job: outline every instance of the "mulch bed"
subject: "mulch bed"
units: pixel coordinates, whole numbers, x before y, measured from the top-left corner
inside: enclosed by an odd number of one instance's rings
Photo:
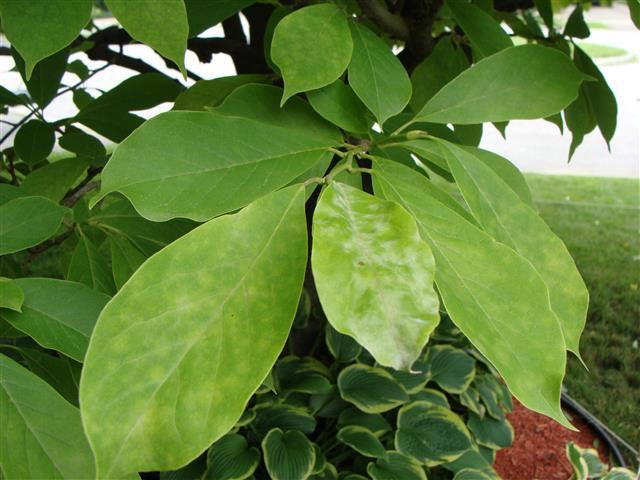
[[[572,469],[566,457],[566,445],[570,440],[582,448],[597,448],[603,461],[608,464],[607,449],[588,425],[575,415],[569,417],[573,425],[581,431],[577,432],[570,431],[547,417],[531,411],[522,406],[518,401],[514,399],[514,410],[506,416],[515,430],[515,437],[513,445],[509,448],[498,451],[494,467],[503,480],[568,480],[572,474]]]

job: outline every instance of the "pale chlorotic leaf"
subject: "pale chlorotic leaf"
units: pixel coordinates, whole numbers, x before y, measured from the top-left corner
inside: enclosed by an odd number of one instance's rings
[[[208,80],[202,80],[198,81],[188,89],[180,93],[175,99],[174,110],[203,111],[208,107],[216,107],[232,92],[240,86],[250,83],[269,83],[269,76],[256,74],[242,74],[238,75],[217,78]]]
[[[44,347],[59,351],[82,363],[93,328],[102,309],[110,298],[79,283],[47,278],[25,278],[13,280],[24,292],[24,301],[21,312],[3,311],[1,316],[17,329],[30,336]]]
[[[269,372],[286,340],[300,296],[307,254],[303,187],[293,186],[266,196],[236,214],[215,219],[191,231],[146,261],[133,275],[101,313],[92,337],[81,380],[80,395],[84,426],[96,457],[99,478],[108,478],[131,472],[175,469],[195,458],[214,441],[229,431],[240,417],[248,400]]]
[[[347,426],[340,429],[337,434],[337,439],[349,446],[362,455],[369,457],[380,458],[386,458],[386,452],[384,447],[378,438],[367,428],[359,426]]]
[[[3,255],[20,251],[35,246],[53,236],[60,226],[64,217],[69,210],[60,206],[46,198],[38,196],[26,196],[13,199],[0,206],[0,255]]]
[[[26,176],[21,185],[22,189],[29,195],[40,196],[48,198],[54,202],[59,203],[88,167],[88,163],[84,158],[71,158],[63,159],[36,169]]]
[[[353,91],[350,86],[344,84],[342,80],[339,79],[334,82],[322,88],[308,92],[307,97],[313,109],[324,118],[348,132],[365,133],[368,131],[371,125],[367,117],[368,114],[366,108],[357,96]]]
[[[468,151],[450,143],[443,143],[449,154],[447,160],[458,185],[471,211],[487,233],[500,242],[512,248],[531,263],[547,285],[551,307],[557,316],[564,335],[565,342],[568,349],[578,355],[580,337],[585,325],[589,298],[587,289],[570,254],[561,239],[556,236],[535,210],[520,200],[518,196],[494,171]]]
[[[439,302],[433,286],[434,262],[430,249],[420,236],[415,220],[398,204],[380,199],[342,183],[334,182],[323,192],[313,216],[314,246],[312,252],[312,269],[319,297],[328,320],[335,329],[354,338],[373,355],[378,363],[400,370],[409,370],[439,322]]]
[[[213,1],[207,0],[184,0],[186,8],[189,26],[189,37],[194,37],[201,33],[210,27],[219,23],[241,10],[254,3],[256,0],[217,0]]]
[[[389,118],[401,112],[410,100],[412,91],[411,82],[404,67],[385,42],[377,35],[365,26],[355,23],[350,23],[353,40],[353,55],[349,64],[348,71],[349,84],[356,94],[375,116],[381,126]]]
[[[67,274],[66,279],[72,281],[82,283],[95,290],[111,295],[115,292],[115,286],[111,271],[106,257],[101,253],[96,245],[80,230],[79,240],[72,254]]]
[[[461,0],[449,0],[445,3],[451,11],[457,24],[461,27],[465,34],[469,39],[476,59],[480,59],[491,55],[499,51],[514,46],[510,37],[497,21],[488,13],[478,6]]]
[[[0,277],[0,308],[6,308],[17,312],[21,312],[21,308],[24,301],[24,294],[20,286],[12,279],[4,277]]]
[[[561,328],[550,306],[547,287],[532,265],[509,247],[496,241],[486,233],[431,196],[425,187],[430,181],[410,169],[394,162],[377,159],[374,166],[376,194],[401,203],[417,220],[422,236],[430,244],[436,260],[436,284],[445,306],[453,321],[467,337],[496,368],[516,397],[529,408],[547,415],[570,427],[560,408],[560,391],[566,363],[566,349]]]
[[[290,431],[284,432],[277,428],[270,431],[265,437],[262,442],[262,447],[265,464],[271,479],[276,480],[304,480],[309,477],[314,467],[316,453],[312,443],[307,438],[304,434],[298,431]]]
[[[224,213],[235,210],[268,193],[285,185],[318,162],[325,151],[336,143],[326,136],[270,124],[255,120],[211,112],[168,112],[152,118],[119,145],[102,173],[101,195],[94,197],[93,204],[109,192],[118,191],[125,195],[141,215],[153,221],[162,221],[177,217],[182,217],[203,221]]]
[[[373,480],[393,480],[397,479],[410,480],[428,480],[422,465],[418,461],[399,452],[393,451],[388,451],[386,458],[379,459],[374,463],[372,462],[367,465],[367,472]]]
[[[43,380],[19,364],[4,355],[0,355],[0,428],[3,432],[0,438],[0,468],[5,479],[25,479],[29,478],[56,479],[85,479],[94,478],[94,459],[84,434],[78,409],[69,403]]]
[[[439,123],[472,124],[504,121],[514,119],[532,119],[546,117],[559,112],[572,102],[578,96],[578,89],[585,76],[577,70],[567,55],[555,49],[536,45],[523,45],[506,49],[483,59],[451,81],[432,97],[413,120]]]
[[[435,382],[444,390],[450,393],[458,394],[464,392],[469,386],[473,380],[475,375],[475,360],[469,355],[462,350],[448,345],[436,345],[428,348],[424,358],[424,362],[427,367],[427,375],[431,381]]]
[[[496,419],[487,415],[482,418],[470,411],[468,415],[467,425],[469,429],[473,434],[477,443],[493,449],[500,449],[510,447],[514,438],[514,432],[512,427],[506,419]]]
[[[55,143],[55,136],[53,127],[49,124],[40,120],[31,120],[19,128],[14,139],[14,146],[16,154],[28,165],[32,166],[45,159],[51,152]]]
[[[127,237],[119,235],[109,235],[108,239],[110,248],[112,273],[116,289],[119,290],[130,277],[145,260],[146,257]]]
[[[207,453],[207,461],[208,467],[204,479],[219,480],[242,480],[251,476],[257,467],[260,461],[260,451],[254,447],[249,447],[246,439],[242,436],[238,434],[228,434],[216,441],[209,449]]]
[[[385,370],[368,366],[363,364],[355,364],[343,369],[338,377],[338,386],[343,399],[355,405],[363,412],[373,414],[388,411],[408,401],[408,396],[402,385]]]
[[[9,42],[20,54],[26,64],[26,79],[30,78],[36,64],[43,59],[61,50],[73,42],[90,19],[92,4],[91,0],[77,0],[72,2],[68,0],[41,0],[26,2],[15,0],[0,0],[0,11],[2,11],[2,29]]]
[[[353,44],[346,15],[333,3],[323,3],[302,8],[283,18],[275,28],[271,46],[271,58],[280,70],[283,76],[285,88],[281,104],[296,93],[321,88],[337,80],[348,66],[352,56]]]
[[[398,414],[395,446],[398,451],[417,460],[421,463],[435,465],[455,460],[471,447],[471,440],[469,431],[458,415],[446,408],[427,402],[418,401],[402,407]]]
[[[189,26],[186,7],[183,0],[164,0],[160,2],[156,0],[105,0],[106,5],[117,20],[133,38],[148,45],[165,57],[175,62],[185,77],[186,73],[184,59],[189,33]]]

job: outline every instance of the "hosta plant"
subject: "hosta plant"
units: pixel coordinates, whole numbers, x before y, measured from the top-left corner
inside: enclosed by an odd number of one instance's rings
[[[563,27],[554,19],[551,2],[466,2],[461,0],[276,2],[173,0],[0,0],[2,31],[11,46],[0,51],[12,57],[25,89],[0,89],[3,110],[0,186],[0,368],[0,467],[3,478],[137,478],[140,472],[162,472],[162,478],[374,478],[493,478],[493,452],[510,444],[513,433],[503,416],[511,397],[571,428],[559,405],[567,352],[577,355],[588,302],[587,290],[565,246],[539,217],[522,174],[507,159],[478,147],[484,127],[505,131],[509,120],[543,118],[572,132],[571,155],[586,133],[598,128],[608,143],[616,128],[616,102],[599,69],[572,40],[589,35],[579,4]],[[231,55],[238,75],[206,80],[186,68],[185,51],[208,63],[217,52]],[[135,73],[110,89],[97,89],[92,82],[122,68]],[[147,57],[131,54],[131,44],[150,46]],[[91,16],[109,10],[118,25]],[[209,28],[221,22],[224,38],[210,36]],[[637,0],[630,0],[631,17],[638,21]],[[146,62],[158,53],[167,68]]]

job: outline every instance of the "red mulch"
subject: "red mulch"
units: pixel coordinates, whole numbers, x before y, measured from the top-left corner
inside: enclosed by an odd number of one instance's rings
[[[514,444],[509,448],[498,451],[494,467],[497,472],[503,480],[566,480],[571,477],[572,471],[570,464],[566,457],[566,445],[570,440],[582,448],[594,448],[594,440],[599,439],[584,422],[575,416],[570,417],[573,425],[581,431],[575,432],[567,429],[547,417],[531,411],[527,409],[514,399],[514,410],[506,416],[514,428],[515,434]],[[600,440],[598,450],[603,461],[607,462],[607,450]]]

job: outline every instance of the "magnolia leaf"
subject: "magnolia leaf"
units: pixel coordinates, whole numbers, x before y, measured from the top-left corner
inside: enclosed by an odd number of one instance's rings
[[[31,78],[35,65],[42,60],[63,49],[74,41],[90,19],[92,4],[91,0],[78,0],[71,2],[67,0],[40,0],[25,2],[13,0],[0,0],[0,9],[2,13],[2,30],[8,41],[20,54],[25,61],[26,66],[25,71],[27,81]]]
[[[341,334],[330,325],[327,321],[325,335],[327,347],[336,360],[343,363],[349,363],[356,359],[362,350],[361,346],[350,336]]]
[[[348,71],[349,83],[355,93],[375,116],[380,126],[389,118],[401,112],[410,100],[412,91],[411,83],[404,67],[383,39],[366,27],[357,23],[350,23],[351,33],[353,40],[353,55],[349,64]]]
[[[423,362],[428,366],[427,374],[430,380],[436,382],[438,386],[449,393],[458,394],[464,392],[474,379],[475,373],[475,360],[462,350],[448,345],[436,345],[428,348]]]
[[[563,332],[567,349],[578,355],[580,337],[586,321],[589,294],[573,260],[562,240],[554,234],[537,212],[528,205],[520,201],[517,194],[489,167],[467,150],[462,149],[453,144],[443,143],[449,154],[447,158],[449,166],[466,201],[475,217],[486,231],[498,241],[512,248],[531,263],[547,285],[552,309],[556,314]]]
[[[72,281],[82,283],[95,290],[111,295],[115,292],[115,286],[111,271],[107,259],[99,251],[97,246],[80,230],[80,237],[71,257],[66,279]]]
[[[410,396],[411,402],[420,401],[428,402],[445,408],[451,408],[447,398],[445,394],[438,390],[427,388],[425,388]]]
[[[324,135],[270,125],[260,121],[208,112],[167,112],[152,118],[119,145],[102,173],[101,193],[93,199],[92,205],[109,192],[118,191],[125,195],[141,215],[154,221],[161,221],[183,216],[200,222],[242,207],[254,200],[286,184],[313,166],[328,147],[336,144]]]
[[[249,447],[247,441],[243,436],[236,434],[228,434],[216,441],[209,449],[207,455],[207,462],[208,466],[207,471],[203,478],[215,480],[242,480],[250,477],[257,467],[260,461],[260,451],[254,447]]]
[[[64,149],[82,157],[90,158],[93,160],[100,160],[104,158],[106,154],[106,150],[101,141],[94,136],[87,133],[79,129],[67,127],[64,134],[59,140],[59,146]]]
[[[11,200],[22,197],[28,196],[22,188],[12,185],[4,183],[0,183],[0,206],[5,204]]]
[[[388,411],[408,401],[408,396],[402,385],[398,382],[386,371],[380,368],[376,368],[361,364],[354,364],[342,370],[338,377],[338,386],[343,399],[355,405],[362,411],[366,413],[379,413]]]
[[[48,198],[54,202],[58,203],[63,199],[65,195],[88,167],[88,162],[81,158],[67,158],[44,166],[32,172],[26,176],[21,185],[22,189],[29,195],[40,196]]]
[[[584,18],[582,6],[578,3],[569,17],[566,22],[563,35],[583,39],[589,37],[591,33],[587,24]]]
[[[53,236],[58,230],[65,215],[69,210],[60,206],[46,198],[38,196],[27,196],[16,198],[7,202],[0,206],[0,255],[3,255],[20,251],[35,246]]]
[[[311,473],[315,463],[315,451],[313,445],[304,434],[298,431],[290,431],[284,432],[277,428],[270,431],[266,436],[262,442],[262,447],[265,465],[270,476],[273,480],[305,480]]]
[[[333,3],[323,3],[302,8],[284,17],[277,25],[274,31],[271,47],[271,58],[282,73],[285,87],[281,102],[283,104],[296,93],[320,88],[330,84],[339,78],[348,66],[352,56],[353,44],[346,15]]]
[[[201,33],[210,27],[219,23],[241,10],[254,3],[256,0],[217,0],[213,1],[207,0],[184,0],[188,17],[189,29],[189,38],[194,37]]]
[[[82,363],[93,328],[100,312],[110,298],[79,283],[49,278],[24,278],[14,280],[15,284],[21,288],[24,293],[24,300],[21,313],[4,310],[1,316],[17,329],[30,336],[44,347],[57,350]]]
[[[232,427],[240,417],[248,400],[268,373],[285,343],[300,296],[307,254],[303,187],[294,186],[266,196],[236,214],[222,217],[200,226],[162,250],[144,263],[103,310],[96,325],[85,362],[80,390],[84,427],[96,456],[98,477],[106,477],[138,471],[169,470],[184,465]]]
[[[337,438],[343,443],[349,446],[362,455],[367,457],[382,458],[386,458],[386,452],[384,447],[375,434],[365,427],[355,426],[347,426],[340,429],[337,434]]]
[[[450,410],[428,402],[414,402],[401,408],[398,414],[397,429],[395,437],[395,446],[398,451],[421,462],[436,465],[454,460],[472,446],[469,432],[460,418]]]
[[[395,480],[399,479],[406,480],[427,480],[426,475],[420,463],[413,459],[395,451],[388,451],[386,458],[377,459],[376,463],[369,463],[367,466],[367,472],[373,480]]]
[[[266,75],[250,74],[241,74],[237,75],[217,78],[209,80],[202,80],[198,81],[192,86],[178,95],[175,100],[174,110],[203,111],[208,107],[216,107],[231,93],[240,86],[250,83],[268,83],[270,78]],[[203,0],[197,0],[203,2]]]
[[[12,310],[16,312],[20,312],[24,301],[24,294],[18,283],[11,279],[3,277],[0,277],[0,308],[4,308]]]
[[[379,414],[371,414],[365,413],[354,407],[348,407],[340,413],[338,420],[338,427],[341,428],[347,426],[357,426],[365,428],[373,433],[377,438],[392,430],[391,426],[383,416]]]
[[[427,179],[408,168],[391,161],[377,159],[374,166],[374,185],[377,194],[400,203],[416,218],[423,238],[430,243],[436,260],[436,284],[448,313],[453,321],[467,337],[496,368],[516,397],[529,408],[552,417],[566,426],[571,426],[560,409],[560,392],[566,361],[566,352],[562,331],[555,315],[550,307],[547,287],[531,264],[510,248],[498,242],[429,194]]]
[[[5,479],[45,478],[68,479],[94,478],[94,463],[92,454],[84,434],[78,409],[62,398],[50,385],[28,370],[4,355],[0,355],[0,426],[3,433],[0,437],[0,466]]]
[[[477,443],[492,449],[498,449],[510,447],[514,438],[514,432],[512,427],[506,419],[498,420],[486,415],[482,418],[470,411],[467,423],[468,428],[473,434]]]
[[[366,108],[354,92],[350,86],[344,84],[342,80],[339,79],[334,82],[322,88],[307,92],[307,97],[311,105],[316,112],[324,118],[348,132],[366,133],[369,129],[371,125],[367,118],[367,112]]]
[[[14,139],[14,146],[16,154],[26,163],[31,166],[35,165],[46,158],[51,152],[55,143],[55,136],[53,127],[49,124],[40,120],[31,120],[19,128]]]
[[[316,421],[306,408],[294,406],[286,404],[260,404],[255,407],[256,418],[251,424],[260,435],[266,435],[272,428],[279,428],[285,430],[297,430],[310,435],[316,428]]]
[[[45,108],[56,96],[61,83],[62,78],[66,70],[68,59],[70,52],[70,48],[66,48],[52,55],[45,58],[36,65],[28,80],[27,78],[25,62],[18,52],[13,47],[12,54],[16,68],[20,74],[26,86],[30,96],[37,104],[40,108]]]
[[[113,15],[129,34],[135,39],[150,46],[162,55],[175,63],[186,78],[186,72],[184,64],[184,59],[189,33],[189,25],[187,17],[187,11],[183,0],[164,0],[160,3],[156,0],[104,0],[107,6]]]
[[[530,119],[546,117],[561,111],[577,97],[580,84],[585,78],[575,67],[567,55],[555,49],[536,45],[523,45],[503,50],[482,60],[463,72],[435,94],[417,114],[413,121],[426,121],[438,123],[470,124],[504,121],[514,119]]]
[[[583,84],[580,89],[578,97],[564,110],[564,118],[567,127],[572,134],[572,138],[569,150],[568,160],[570,161],[578,146],[582,143],[584,136],[594,130],[598,124],[592,106],[590,105],[585,86]]]
[[[109,235],[108,240],[110,248],[112,273],[116,289],[119,290],[146,259],[146,257],[135,245],[124,236],[118,235]]]
[[[429,246],[421,239],[414,219],[398,204],[380,199],[342,183],[334,182],[323,192],[313,216],[314,246],[312,252],[312,268],[318,294],[328,321],[340,332],[351,336],[370,352],[381,365],[408,370],[420,354],[430,335],[439,322],[438,298],[433,288],[434,262]]]

